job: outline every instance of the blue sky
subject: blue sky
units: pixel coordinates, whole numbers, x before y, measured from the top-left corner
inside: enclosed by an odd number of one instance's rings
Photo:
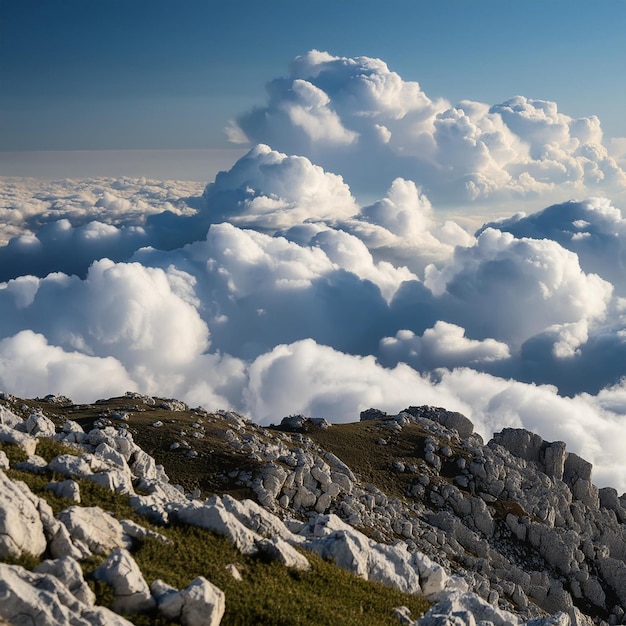
[[[344,56],[364,55],[382,58],[406,80],[417,80],[430,97],[443,96],[450,100],[472,99],[493,104],[518,94],[557,101],[561,111],[573,116],[598,114],[607,136],[626,136],[623,112],[626,99],[626,3],[621,0],[592,1],[572,0],[528,1],[395,0],[214,0],[0,0],[0,150],[90,150],[227,148],[223,129],[229,118],[265,101],[264,84],[286,72],[290,59],[313,48]]]

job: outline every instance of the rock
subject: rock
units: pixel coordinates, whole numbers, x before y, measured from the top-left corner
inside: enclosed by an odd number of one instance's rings
[[[21,567],[8,565],[0,563],[0,618],[15,626],[35,624],[39,626],[132,626],[130,622],[105,608],[93,606],[80,602],[57,577],[46,574],[30,572]]]
[[[26,553],[39,557],[46,550],[46,539],[42,522],[37,508],[33,501],[38,501],[25,483],[11,480],[0,470],[0,559],[11,558],[16,558]]]
[[[616,559],[608,557],[601,558],[596,561],[598,565],[601,576],[605,580],[615,593],[621,604],[626,608],[626,563]]]
[[[290,531],[286,526],[283,521],[251,500],[237,500],[229,495],[225,495],[220,499],[217,495],[206,502],[209,503],[219,503],[240,522],[249,529],[258,534],[264,537],[279,537],[290,543],[297,543],[304,540]]]
[[[14,469],[36,474],[43,474],[47,466],[47,461],[38,455],[34,454],[29,456],[27,460],[15,464]]]
[[[370,408],[365,410],[361,411],[360,416],[360,421],[366,421],[373,420],[384,419],[388,417],[387,413],[381,410],[373,408]]]
[[[545,471],[547,475],[558,479],[562,479],[564,474],[565,462],[567,455],[565,443],[558,441],[547,445],[544,451],[544,461]]]
[[[202,505],[191,503],[187,506],[180,507],[175,513],[176,519],[180,522],[209,529],[224,535],[244,554],[256,554],[258,550],[255,543],[262,538],[242,524],[234,515],[225,508],[220,499],[216,497]]]
[[[425,615],[415,623],[420,626],[443,626],[448,624],[461,625],[490,624],[494,626],[518,626],[521,621],[517,616],[502,610],[490,604],[474,593],[455,591],[446,595],[427,611]]]
[[[271,559],[276,560],[288,567],[300,570],[306,571],[310,569],[310,564],[304,555],[299,552],[291,545],[279,537],[273,537],[270,539],[263,539],[257,542],[257,549]]]
[[[77,599],[85,604],[92,606],[95,604],[95,595],[85,581],[83,575],[79,562],[68,556],[52,560],[45,560],[35,568],[35,572],[43,574],[51,574],[60,580],[73,594]]]
[[[95,578],[108,584],[113,588],[114,598],[112,606],[113,610],[119,613],[133,614],[149,610],[155,606],[155,602],[139,568],[133,558],[127,550],[118,548],[94,571]]]
[[[111,491],[126,495],[134,495],[135,493],[132,482],[132,478],[129,472],[116,468],[112,468],[87,475],[85,479],[100,485]]]
[[[236,565],[233,564],[229,564],[225,566],[225,567],[234,580],[239,582],[243,580],[243,578],[239,570]]]
[[[13,428],[24,421],[18,416],[5,406],[0,404],[0,424],[11,428]]]
[[[225,610],[225,597],[222,591],[203,577],[196,577],[187,588],[179,592],[166,594],[159,598],[158,609],[167,619],[180,621],[183,626],[219,626]]]
[[[84,434],[84,431],[82,427],[78,422],[72,420],[68,420],[64,422],[62,428],[62,432],[67,434],[74,433],[79,433]]]
[[[46,468],[51,472],[72,478],[82,478],[92,474],[91,461],[91,455],[85,454],[78,456],[68,454],[64,454],[56,457],[49,462]]]
[[[36,437],[53,437],[56,433],[56,428],[53,422],[42,413],[39,411],[32,411],[25,423],[26,431],[29,435]]]
[[[4,451],[0,449],[0,470],[2,470],[9,469],[10,465],[10,463],[8,457]]]
[[[50,490],[58,496],[72,500],[79,504],[81,500],[80,495],[80,486],[73,480],[67,480],[60,482],[51,482],[46,485],[45,489]]]
[[[28,456],[34,455],[37,447],[37,440],[36,438],[16,430],[12,427],[0,423],[0,441],[16,445],[23,449]]]
[[[425,418],[438,423],[448,429],[453,429],[457,431],[461,439],[466,439],[472,435],[474,430],[473,423],[459,412],[451,412],[439,407],[419,406],[421,407],[411,406],[406,409],[402,412],[411,416],[419,418]]]
[[[179,400],[173,399],[168,399],[160,402],[157,406],[168,411],[178,412],[185,411],[189,411],[189,408],[187,404]]]
[[[165,536],[153,530],[147,529],[131,520],[125,519],[121,519],[120,523],[126,536],[130,537],[133,539],[143,540],[147,538],[156,540],[165,545],[171,545],[172,541]]]
[[[82,552],[85,557],[94,554],[107,555],[117,548],[127,548],[129,542],[119,521],[98,507],[88,507],[72,506],[59,513],[58,518],[67,528],[73,544]]]
[[[391,546],[377,543],[341,520],[334,514],[318,516],[303,529],[304,534],[311,533],[314,537],[304,546],[318,553],[323,558],[331,560],[339,566],[352,572],[362,578],[378,581],[397,588],[408,593],[418,593],[422,591],[417,567],[412,561],[412,556],[402,544]]]
[[[542,448],[543,440],[540,436],[524,429],[516,428],[505,428],[500,432],[494,434],[493,441],[506,449],[514,455],[528,461],[540,463],[540,456]]]

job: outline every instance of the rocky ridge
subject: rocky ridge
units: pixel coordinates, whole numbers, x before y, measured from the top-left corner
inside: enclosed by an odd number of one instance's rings
[[[184,624],[220,624],[228,599],[218,587],[201,575],[180,591],[160,580],[146,581],[133,557],[133,545],[147,537],[165,543],[170,540],[157,527],[185,524],[209,529],[227,536],[242,555],[257,555],[306,572],[313,552],[364,579],[375,580],[410,594],[425,595],[433,606],[417,621],[405,607],[397,606],[394,619],[403,624],[489,623],[494,624],[626,624],[626,496],[592,485],[590,463],[567,451],[563,442],[547,442],[525,430],[505,429],[485,445],[465,416],[434,407],[410,407],[394,416],[373,409],[362,412],[359,423],[338,425],[302,416],[286,417],[278,426],[263,428],[231,412],[211,413],[181,403],[133,394],[81,408],[66,398],[50,396],[40,401],[24,401],[4,394],[0,400],[0,441],[5,449],[20,448],[25,459],[12,465],[5,451],[0,453],[0,519],[0,617],[11,623],[66,624],[128,624],[124,616],[157,611],[161,618]],[[114,517],[101,508],[80,506],[79,478],[128,497],[129,504],[147,523]],[[12,470],[44,477],[47,489],[70,504],[57,513],[25,483],[10,477]],[[99,606],[79,564],[98,555],[102,561],[91,576],[112,590],[110,609]],[[50,439],[73,449],[46,460],[37,454],[39,441]],[[8,562],[27,553],[39,559],[32,571]],[[192,485],[193,469],[205,478]],[[173,486],[168,475],[184,484]]]

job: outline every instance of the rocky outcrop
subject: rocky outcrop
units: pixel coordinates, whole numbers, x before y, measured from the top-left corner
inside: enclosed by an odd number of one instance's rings
[[[94,573],[95,578],[103,581],[111,586],[114,594],[114,598],[112,607],[115,612],[126,614],[132,614],[147,611],[155,606],[155,601],[152,596],[149,588],[139,568],[131,555],[127,550],[119,548],[111,553],[101,566],[97,568]]]
[[[81,602],[55,574],[31,572],[19,566],[0,563],[0,618],[12,625],[33,624],[40,626],[132,626],[130,622],[110,610]]]
[[[485,445],[465,416],[435,407],[410,407],[394,416],[372,409],[360,415],[379,443],[375,453],[390,459],[385,480],[375,485],[343,460],[341,449],[329,451],[314,441],[317,433],[331,434],[336,426],[302,416],[287,417],[278,429],[264,429],[226,411],[212,418],[220,430],[219,443],[249,463],[228,476],[255,495],[257,501],[236,499],[226,494],[203,500],[170,483],[163,467],[135,443],[127,425],[129,411],[120,409],[85,432],[79,424],[67,419],[58,427],[45,410],[23,409],[24,419],[0,403],[0,439],[21,446],[29,460],[18,465],[22,471],[55,475],[47,487],[60,497],[80,502],[79,480],[90,480],[127,496],[136,511],[158,522],[196,525],[225,535],[243,555],[260,555],[301,571],[311,568],[306,551],[312,551],[363,578],[378,581],[408,593],[428,596],[434,606],[417,624],[481,623],[486,624],[578,625],[626,623],[626,497],[609,488],[599,490],[593,485],[591,464],[567,450],[563,442],[547,442],[524,429],[504,429]],[[131,520],[120,520],[98,507],[69,506],[56,516],[45,501],[0,470],[0,558],[15,558],[25,554],[48,558],[33,573],[17,566],[0,565],[0,619],[18,623],[18,614],[36,623],[125,624],[125,620],[93,604],[94,598],[82,575],[79,561],[99,554],[106,558],[94,575],[112,588],[114,609],[125,614],[157,609],[165,618],[191,625],[220,622],[227,599],[211,582],[201,576],[180,592],[160,581],[145,581],[132,555],[133,545],[149,538],[167,544],[168,538]],[[37,440],[47,436],[75,447],[77,454],[61,454],[48,462],[35,455]],[[189,410],[183,403],[147,399],[145,404],[174,412]],[[210,436],[200,417],[191,425],[189,441]],[[393,456],[409,431],[415,439],[415,450]],[[400,606],[396,612],[400,623],[415,623]],[[8,470],[9,456],[0,454],[0,465]],[[145,427],[162,431],[164,420]],[[402,485],[402,493],[387,491],[393,484]]]
[[[38,557],[46,550],[46,539],[44,533],[44,529],[36,503],[36,499],[26,484],[9,480],[4,472],[0,471],[0,560],[9,557],[15,558],[27,553]]]
[[[157,580],[151,589],[157,599],[159,610],[167,619],[179,621],[183,626],[218,626],[223,616],[225,609],[225,597],[223,592],[204,577],[197,577],[185,590],[177,591]]]

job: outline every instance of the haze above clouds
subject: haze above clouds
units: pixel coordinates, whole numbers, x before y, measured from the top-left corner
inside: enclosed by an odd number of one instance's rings
[[[551,440],[560,440],[595,464],[595,481],[626,491],[626,382],[626,296],[623,277],[626,231],[620,208],[626,195],[626,173],[608,149],[599,118],[570,116],[555,103],[517,96],[501,103],[451,102],[426,95],[417,82],[405,80],[379,59],[339,57],[313,50],[293,60],[288,76],[270,81],[268,102],[239,115],[228,127],[232,139],[251,143],[249,151],[205,188],[191,183],[120,179],[44,182],[15,179],[3,187],[0,275],[0,386],[13,394],[29,396],[63,392],[80,402],[130,390],[181,398],[192,404],[236,409],[268,424],[296,412],[343,422],[358,419],[359,410],[374,406],[394,413],[411,404],[433,404],[466,413],[485,437],[505,426],[524,426]],[[470,213],[501,204],[522,206],[543,201],[543,211],[490,222],[474,233],[445,217],[439,207],[455,204]]]

